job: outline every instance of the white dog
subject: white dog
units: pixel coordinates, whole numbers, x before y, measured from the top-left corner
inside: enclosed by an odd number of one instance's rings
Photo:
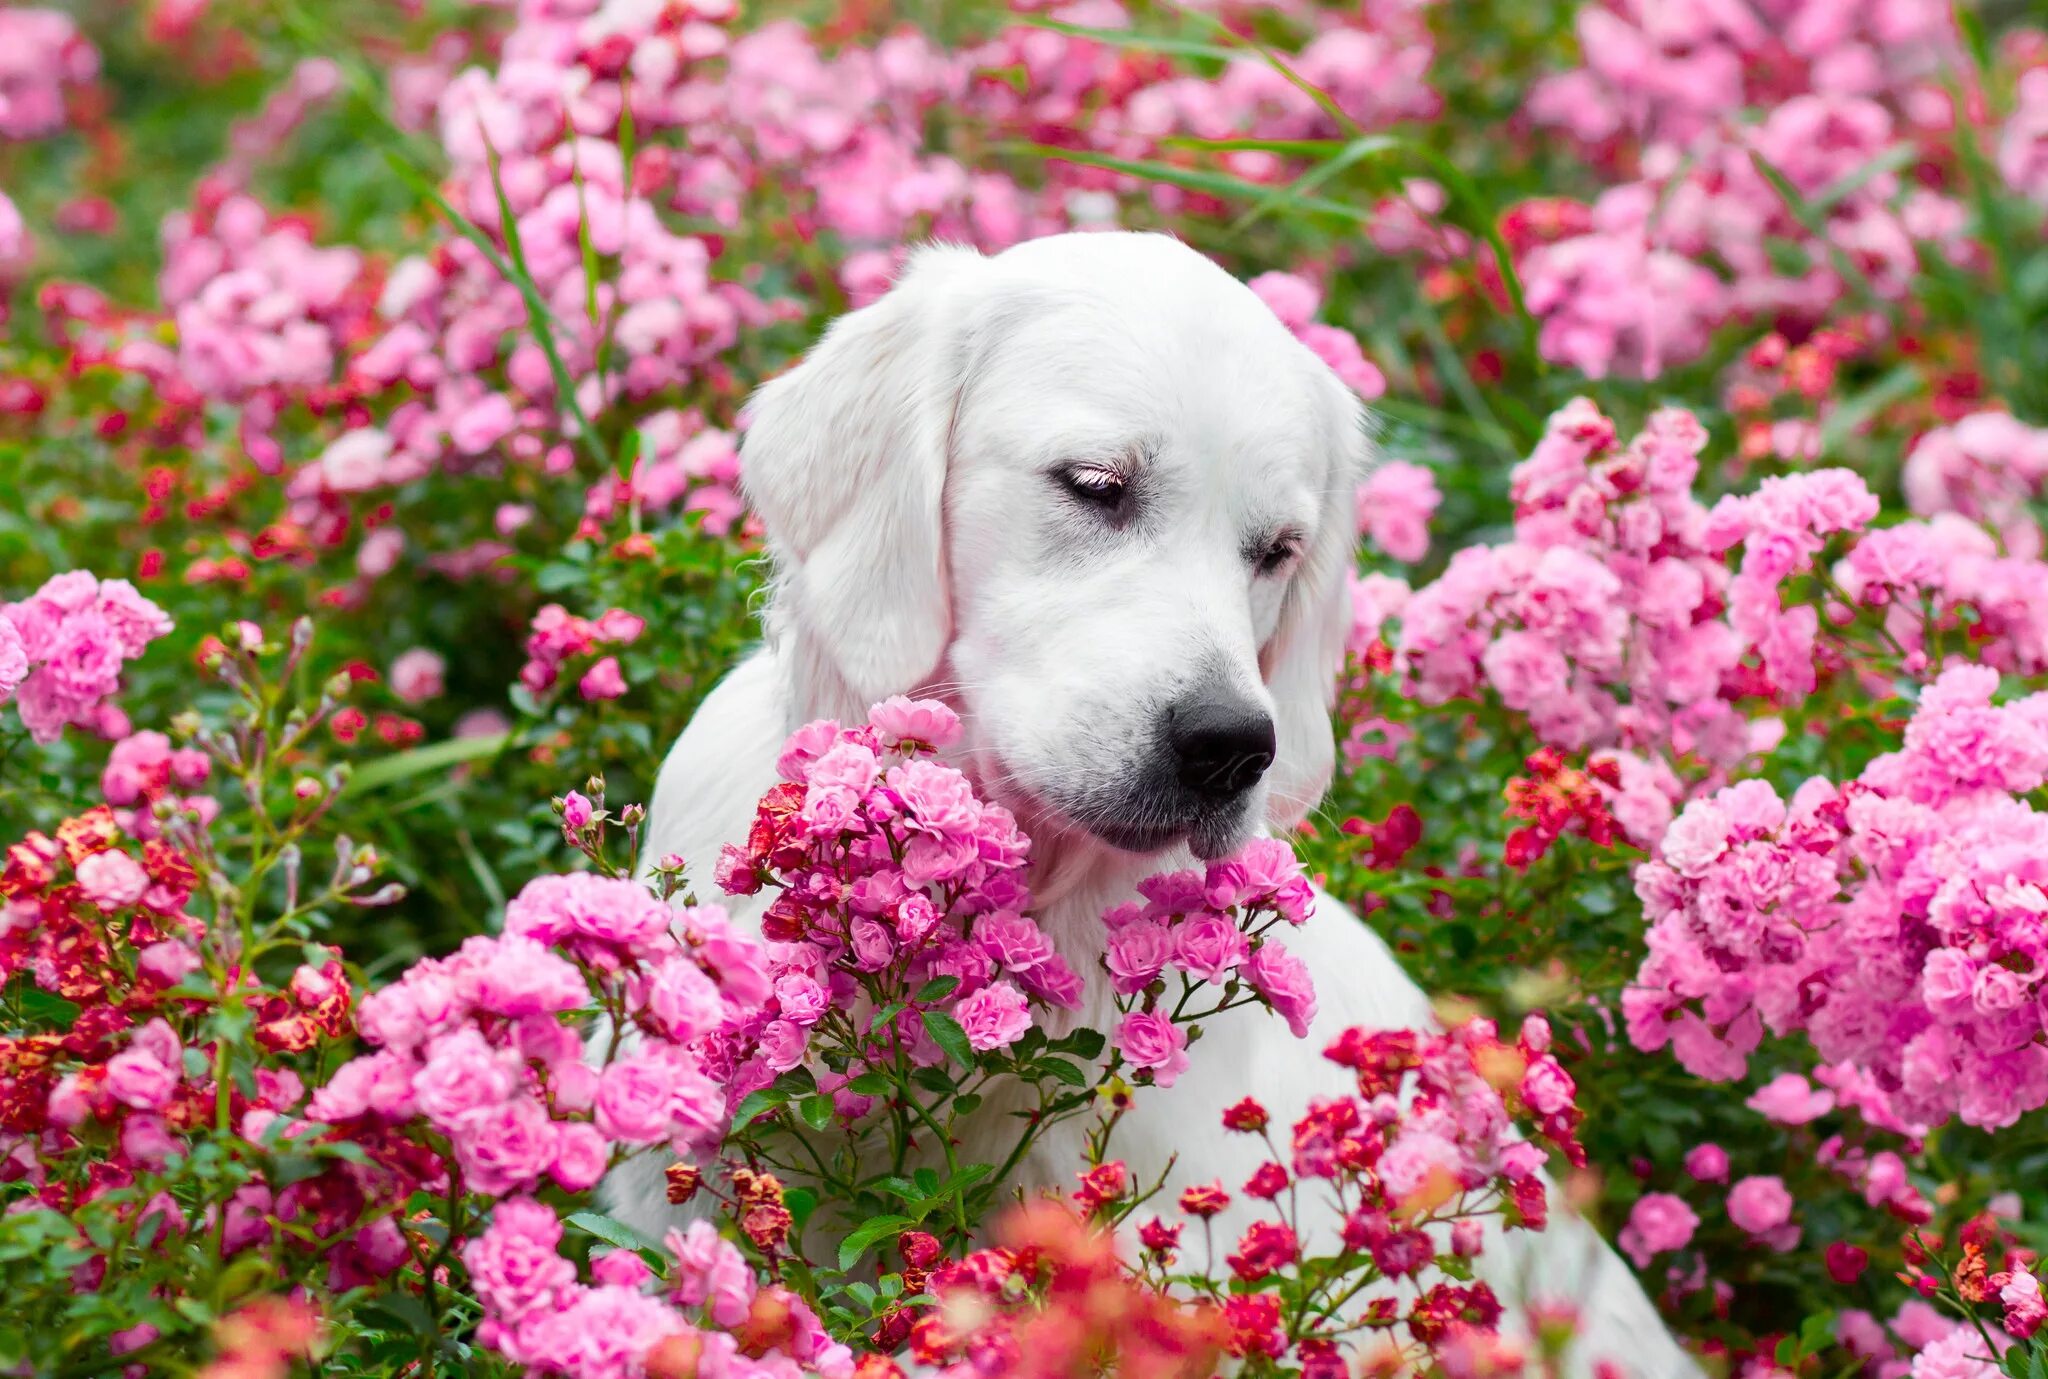
[[[765,646],[715,689],[668,757],[652,804],[646,855],[681,852],[702,880],[721,843],[742,839],[786,733],[814,717],[860,721],[871,703],[900,692],[946,698],[966,728],[955,761],[1030,832],[1037,917],[1077,970],[1092,974],[1103,942],[1099,916],[1147,874],[1230,852],[1257,830],[1287,831],[1320,799],[1334,767],[1329,706],[1346,636],[1355,486],[1369,464],[1359,400],[1250,291],[1194,251],[1162,235],[1055,235],[991,256],[939,246],[918,253],[887,297],[840,320],[802,365],[760,390],[745,441],[745,490],[766,525],[775,575]],[[1319,980],[1320,1014],[1306,1042],[1251,1012],[1220,1020],[1172,1091],[1143,1093],[1118,1130],[1117,1152],[1145,1176],[1177,1156],[1170,1189],[1220,1179],[1232,1192],[1266,1157],[1252,1138],[1222,1132],[1221,1109],[1251,1091],[1288,1120],[1346,1077],[1318,1053],[1341,1028],[1426,1025],[1431,1007],[1373,932],[1325,895],[1317,915],[1288,941]],[[1548,1232],[1494,1237],[1480,1263],[1504,1301],[1558,1300],[1577,1306],[1583,1327],[1576,1374],[1607,1358],[1643,1379],[1697,1375],[1624,1264],[1560,1202]],[[1069,1185],[1081,1158],[1078,1124],[1047,1134],[1024,1169],[1028,1183]],[[611,1185],[616,1209],[657,1234],[668,1212],[656,1166]],[[1109,1000],[1101,982],[1080,1020],[1108,1028]],[[1216,1239],[1232,1241],[1245,1222],[1224,1218]]]

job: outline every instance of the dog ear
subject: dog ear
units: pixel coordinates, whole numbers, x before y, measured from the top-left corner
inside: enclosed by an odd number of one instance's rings
[[[1356,395],[1332,379],[1338,395],[1328,441],[1334,458],[1317,531],[1284,606],[1278,630],[1261,653],[1261,669],[1275,704],[1277,752],[1269,774],[1268,825],[1277,833],[1293,829],[1318,804],[1328,786],[1336,764],[1331,715],[1353,619],[1348,576],[1356,563],[1356,489],[1371,467],[1373,453],[1368,420]]]
[[[935,245],[916,252],[885,297],[838,320],[798,367],[763,386],[749,403],[750,421],[742,445],[742,487],[764,524],[775,569],[770,631],[790,635],[802,714],[858,714],[873,702],[913,688],[937,668],[951,632],[942,513],[950,426],[961,382],[961,352],[953,344],[985,259],[972,249]]]

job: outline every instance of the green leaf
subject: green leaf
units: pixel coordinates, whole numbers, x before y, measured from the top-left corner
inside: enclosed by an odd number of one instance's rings
[[[920,1014],[924,1029],[950,1058],[964,1068],[973,1066],[974,1052],[962,1027],[950,1015],[937,1011],[925,1011]]]
[[[801,1229],[810,1218],[816,1208],[818,1201],[817,1193],[808,1188],[798,1187],[790,1187],[784,1191],[784,1205],[789,1211],[796,1227]]]
[[[871,1246],[884,1237],[896,1235],[917,1223],[912,1217],[885,1215],[872,1218],[850,1232],[840,1244],[838,1255],[839,1268],[850,1271]]]
[[[1083,1028],[1075,1031],[1060,1042],[1059,1047],[1084,1060],[1093,1060],[1100,1057],[1106,1046],[1105,1036],[1099,1031],[1092,1028]]]
[[[343,787],[343,793],[354,793],[378,788],[495,755],[506,748],[513,736],[509,732],[478,737],[451,739],[380,758],[354,770]]]
[[[978,1094],[966,1094],[956,1098],[953,1104],[953,1111],[960,1116],[972,1115],[981,1105],[984,1099]]]
[[[850,1080],[846,1085],[846,1090],[857,1095],[868,1096],[886,1095],[894,1089],[895,1083],[887,1074],[879,1071],[869,1071]]]
[[[1197,58],[1227,62],[1240,55],[1227,48],[1192,40],[1071,24],[1040,15],[1025,14],[1011,17],[1014,22],[1123,49],[1152,52],[1186,58]]]
[[[914,1000],[920,1003],[929,1003],[941,1000],[952,993],[959,985],[959,977],[947,975],[934,978],[928,982],[916,993]]]
[[[804,1098],[799,1104],[798,1111],[803,1120],[815,1130],[823,1131],[831,1124],[834,1111],[833,1098],[822,1095],[813,1095]]]
[[[1003,146],[1008,149],[1166,183],[1224,198],[1261,200],[1272,192],[1272,186],[1208,169],[1187,168],[1152,160],[1135,160],[1048,145],[1018,144]],[[1302,197],[1295,203],[1300,209],[1334,217],[1358,226],[1370,221],[1370,215],[1353,207],[1316,197]]]
[[[1831,411],[1821,426],[1820,447],[1822,456],[1833,456],[1842,443],[1887,406],[1911,396],[1923,388],[1923,380],[1919,371],[1910,363],[1902,363],[1853,396],[1845,399]]]
[[[1231,224],[1229,231],[1232,235],[1240,234],[1261,219],[1282,208],[1293,204],[1364,159],[1400,149],[1402,141],[1387,135],[1372,135],[1353,140],[1334,155],[1308,171],[1291,184],[1276,190],[1261,200]]]
[[[747,1094],[736,1110],[728,1133],[736,1133],[769,1111],[784,1104],[788,1096],[769,1087]]]
[[[34,985],[23,985],[17,995],[24,1017],[31,1026],[66,1032],[70,1030],[80,1011],[80,1006]]]
[[[437,1330],[434,1320],[421,1299],[408,1293],[394,1289],[377,1297],[367,1310],[381,1312],[391,1317],[407,1332],[422,1336],[434,1334]]]
[[[595,1212],[585,1211],[570,1214],[566,1219],[567,1223],[615,1247],[660,1254],[663,1246],[629,1225]]]
[[[1062,1059],[1048,1058],[1037,1064],[1038,1070],[1060,1082],[1073,1087],[1085,1087],[1089,1085],[1089,1080],[1079,1067]]]

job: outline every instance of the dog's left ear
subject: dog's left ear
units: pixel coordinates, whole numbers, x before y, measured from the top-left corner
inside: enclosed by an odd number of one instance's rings
[[[1284,605],[1278,629],[1261,653],[1261,671],[1275,703],[1277,754],[1269,773],[1268,825],[1278,834],[1292,829],[1318,804],[1329,784],[1336,764],[1331,711],[1353,619],[1348,574],[1354,566],[1356,546],[1356,489],[1371,467],[1373,452],[1366,415],[1356,395],[1332,379],[1337,394],[1328,439],[1332,460],[1317,531]]]

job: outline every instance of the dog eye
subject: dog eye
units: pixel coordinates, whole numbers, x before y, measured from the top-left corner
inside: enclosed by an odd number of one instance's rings
[[[1124,505],[1129,491],[1124,477],[1116,470],[1097,465],[1077,465],[1057,471],[1056,478],[1063,488],[1077,500],[1110,513],[1118,512]]]
[[[1256,558],[1257,571],[1264,576],[1276,573],[1291,561],[1300,552],[1296,537],[1288,536],[1274,541]]]

